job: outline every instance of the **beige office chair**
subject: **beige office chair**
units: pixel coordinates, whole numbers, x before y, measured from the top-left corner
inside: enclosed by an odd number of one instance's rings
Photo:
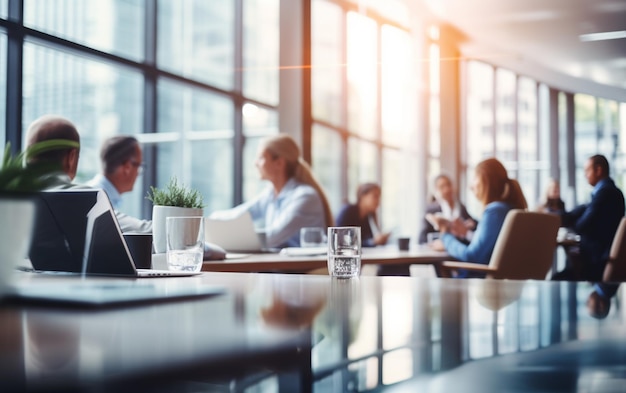
[[[604,270],[603,279],[604,282],[619,282],[626,281],[626,217],[623,217],[614,236],[610,251],[609,259]]]
[[[560,219],[557,215],[519,210],[511,210],[506,217],[494,248],[489,265],[485,265],[473,263],[446,261],[441,264],[441,274],[445,277],[450,277],[450,270],[463,269],[487,273],[487,278],[504,279],[513,279],[522,280],[529,279],[544,280],[551,267],[557,243],[557,234],[560,224]]]

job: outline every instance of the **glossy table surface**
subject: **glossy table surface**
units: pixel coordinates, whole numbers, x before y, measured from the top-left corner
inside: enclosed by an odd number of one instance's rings
[[[295,256],[290,256],[279,254],[268,253],[266,254],[247,254],[237,258],[220,261],[204,261],[202,271],[248,272],[280,272],[303,273],[313,270],[327,267],[327,255]],[[426,246],[413,244],[409,251],[401,251],[395,246],[367,248],[362,248],[362,265],[389,265],[430,264],[450,259],[447,253],[433,250]]]
[[[217,285],[225,287],[225,294],[201,299],[94,309],[6,302],[0,306],[1,382],[34,390],[76,385],[80,389],[115,381],[157,378],[179,381],[192,376],[214,377],[231,368],[261,367],[277,378],[290,366],[312,370],[313,392],[369,391],[386,388],[390,391],[546,391],[622,391],[626,385],[626,315],[622,288],[611,301],[612,307],[606,319],[591,318],[586,304],[593,287],[588,283],[433,279],[402,277],[363,277],[342,281],[325,276],[268,274],[205,273],[199,277],[151,279],[151,283],[164,286]],[[69,282],[70,278],[21,275],[33,285],[45,282]],[[307,358],[298,357],[294,350]]]

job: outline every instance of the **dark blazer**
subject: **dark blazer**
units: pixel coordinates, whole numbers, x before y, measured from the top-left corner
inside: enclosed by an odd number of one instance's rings
[[[593,281],[601,281],[603,271],[608,259],[612,241],[621,220],[625,213],[625,203],[622,191],[618,189],[611,178],[604,178],[595,188],[589,204],[579,206],[572,210],[562,215],[562,225],[574,229],[580,236],[580,254],[582,262],[582,279]]]
[[[427,206],[425,215],[423,219],[422,225],[422,229],[419,234],[418,243],[421,244],[427,243],[427,234],[429,233],[438,232],[426,218],[426,214],[432,214],[442,212],[442,209],[439,203],[435,201],[431,203]],[[460,206],[460,215],[461,219],[465,220],[470,219],[474,220],[469,214],[466,209],[466,208],[462,203],[458,202]]]
[[[357,205],[349,204],[343,207],[336,218],[335,223],[336,226],[357,226],[361,227],[361,242],[363,247],[371,247],[375,246],[373,239],[373,235],[369,220],[369,216],[362,219],[359,214],[359,209]]]

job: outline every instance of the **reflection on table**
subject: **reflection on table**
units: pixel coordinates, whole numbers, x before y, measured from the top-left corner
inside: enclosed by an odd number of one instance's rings
[[[207,271],[242,272],[279,272],[304,273],[327,266],[327,255],[299,256],[290,256],[274,253],[266,254],[250,254],[240,257],[223,261],[205,261],[202,270]],[[431,264],[450,259],[449,255],[445,252],[435,251],[425,245],[418,245],[414,244],[409,251],[401,251],[395,246],[363,248],[362,253],[362,265],[396,265]]]
[[[206,390],[215,383],[241,390],[254,385],[258,391],[302,391],[331,392],[405,389],[448,392],[463,386],[465,391],[552,391],[564,386],[567,391],[602,391],[611,384],[624,381],[626,366],[626,333],[623,289],[612,300],[613,306],[604,320],[590,317],[586,302],[594,289],[590,283],[433,279],[401,277],[364,277],[342,281],[325,276],[265,274],[207,273],[199,277],[154,280],[155,285],[220,285],[226,288],[226,295],[196,300],[90,310],[62,307],[3,303],[0,307],[2,365],[0,379],[17,390],[118,388],[131,381],[149,390],[155,386],[179,389],[191,380]],[[28,276],[34,284],[54,279]]]

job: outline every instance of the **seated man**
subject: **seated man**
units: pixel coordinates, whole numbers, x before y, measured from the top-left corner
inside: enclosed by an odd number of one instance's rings
[[[62,173],[58,175],[50,188],[55,189],[84,188],[90,187],[78,185],[72,182],[76,175],[77,171],[80,149],[80,137],[76,128],[69,120],[58,116],[51,115],[47,115],[39,118],[30,125],[27,135],[27,145],[30,146],[35,143],[55,139],[62,139],[69,140],[76,143],[76,147],[58,150],[47,151],[35,156],[29,157],[29,163],[38,163],[45,162],[59,165]],[[137,219],[115,211],[120,227],[123,232],[151,232],[152,228],[151,221]]]
[[[142,151],[137,139],[131,136],[125,136],[119,135],[107,139],[103,144],[101,148],[100,155],[103,171],[103,173],[97,175],[87,183],[90,187],[103,189],[107,194],[114,209],[119,210],[122,203],[122,194],[133,190],[135,182],[140,173],[142,162]]]
[[[594,187],[592,193],[591,202],[577,207],[571,211],[562,214],[562,225],[574,229],[580,236],[580,245],[577,252],[570,252],[568,256],[568,268],[554,275],[552,279],[561,280],[575,280],[600,281],[608,258],[611,245],[621,219],[625,213],[624,196],[609,176],[609,165],[607,159],[601,155],[595,155],[588,159],[584,169],[585,176],[589,184]]]

